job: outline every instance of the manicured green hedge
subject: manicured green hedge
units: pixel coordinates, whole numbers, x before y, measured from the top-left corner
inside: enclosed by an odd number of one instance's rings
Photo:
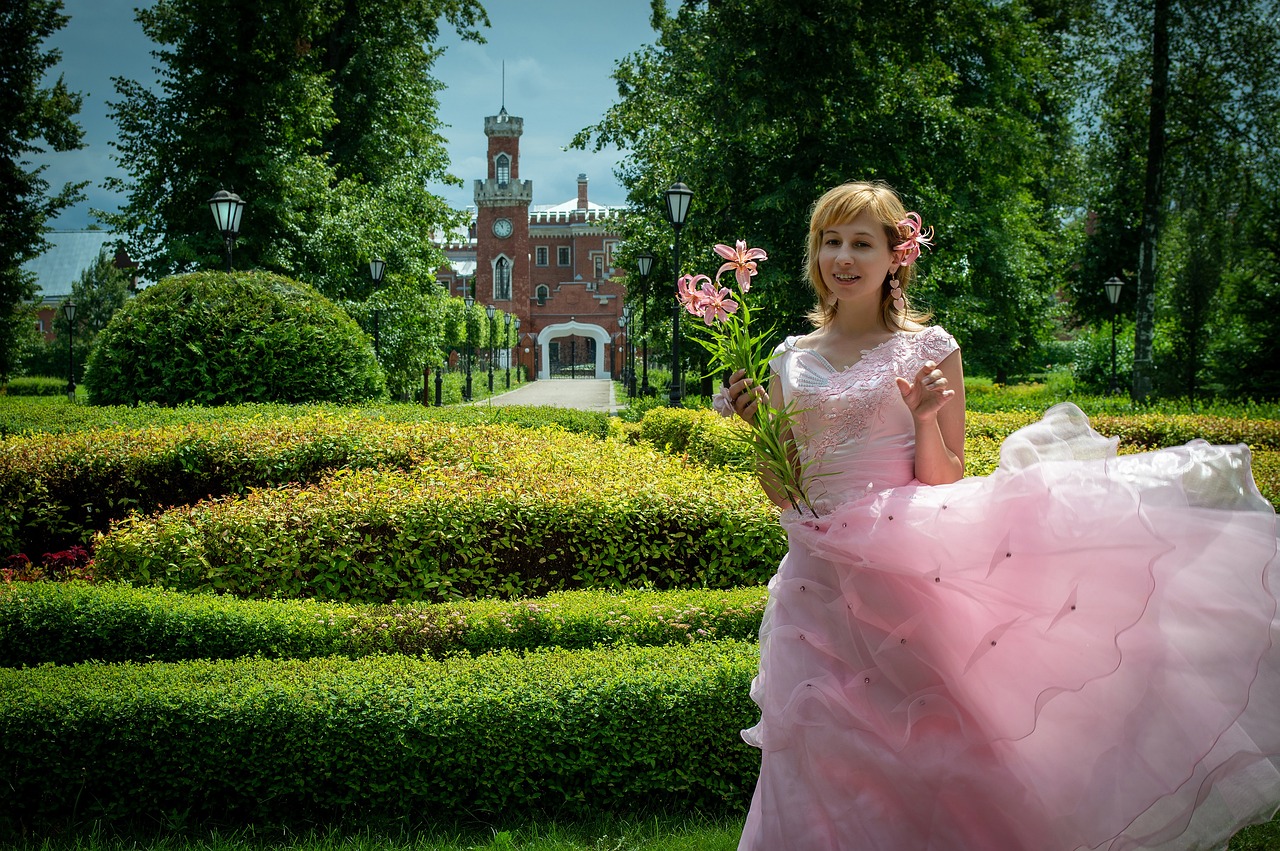
[[[723,418],[715,412],[703,409],[674,409],[667,407],[657,407],[646,412],[636,429],[630,432],[633,441],[646,443],[661,451],[671,454],[687,456],[692,461],[710,466],[724,466],[745,471],[754,471],[754,453],[746,426],[740,420]]]
[[[0,395],[0,437],[38,433],[59,434],[76,431],[133,429],[146,427],[306,418],[320,412],[332,415],[398,422],[452,422],[461,424],[508,423],[525,427],[558,426],[574,432],[602,437],[609,433],[611,419],[607,413],[545,406],[493,406],[482,404],[437,408],[411,403],[374,403],[347,406],[321,403],[298,405],[263,403],[216,407],[192,406],[163,407],[155,405],[123,406],[95,406],[69,403],[65,398],[7,397]]]
[[[225,595],[191,594],[114,583],[34,582],[0,586],[0,666],[17,667],[49,663],[174,661],[247,657],[304,658],[332,655],[355,657],[385,652],[442,657],[459,652],[482,653],[503,648],[525,650],[551,646],[575,649],[625,642],[646,646],[732,638],[751,641],[758,633],[767,593],[762,586],[730,590],[630,591],[622,593],[575,591],[516,601],[487,600],[393,606],[362,606],[299,600],[243,600]]]
[[[375,415],[317,407],[285,417],[215,420],[138,429],[26,435],[0,441],[0,555],[18,552],[35,555],[91,540],[93,534],[134,510],[149,513],[163,506],[188,504],[203,498],[246,492],[251,487],[313,482],[334,469],[388,466],[406,468],[429,460],[448,465],[468,456],[467,440],[477,431],[439,422],[397,422],[380,412]],[[514,426],[571,425],[580,433],[602,435],[608,432],[608,417],[575,411],[571,417],[551,408],[517,408],[495,414],[483,408],[465,408],[437,417],[459,424],[508,423]]]
[[[66,378],[40,377],[16,377],[9,380],[0,390],[1,394],[16,397],[43,397],[62,396],[66,394],[67,382]]]
[[[396,656],[296,661],[262,660],[0,669],[0,836],[43,835],[74,824],[128,825],[175,813],[189,825],[308,824],[381,818],[452,819],[483,814],[633,812],[648,807],[714,810],[745,807],[759,762],[759,753],[742,742],[738,732],[759,717],[748,693],[759,655],[752,642],[721,641],[655,648],[621,646],[587,651],[544,651],[431,660]]]
[[[199,271],[165,278],[126,301],[99,335],[85,368],[84,384],[92,401],[101,404],[189,404],[218,405],[248,402],[349,402],[386,397],[386,382],[371,341],[345,311],[307,284],[264,271],[217,272]]]
[[[787,544],[775,512],[752,475],[685,465],[649,449],[608,441],[589,441],[561,431],[533,431],[496,427],[475,427],[442,436],[430,460],[411,470],[342,470],[316,485],[253,490],[248,496],[199,503],[150,516],[132,515],[96,542],[96,567],[102,578],[159,584],[180,590],[214,590],[255,597],[280,596],[375,602],[540,595],[555,590],[588,587],[732,587],[762,583],[774,572]]]

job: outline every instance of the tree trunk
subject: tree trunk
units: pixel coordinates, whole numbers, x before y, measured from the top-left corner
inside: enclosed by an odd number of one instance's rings
[[[1136,294],[1134,357],[1131,397],[1136,401],[1144,401],[1152,389],[1152,353],[1154,332],[1156,249],[1160,228],[1165,150],[1166,113],[1169,70],[1168,22],[1170,0],[1154,0],[1152,36],[1152,67],[1149,129],[1139,266]]]

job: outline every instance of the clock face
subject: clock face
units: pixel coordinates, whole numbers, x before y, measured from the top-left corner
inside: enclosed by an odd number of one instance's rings
[[[512,222],[506,218],[498,218],[493,224],[493,233],[500,238],[505,238],[511,235],[513,229]]]

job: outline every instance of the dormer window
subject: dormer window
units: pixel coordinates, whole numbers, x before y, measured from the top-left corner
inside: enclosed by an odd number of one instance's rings
[[[504,187],[510,182],[510,157],[505,154],[500,154],[496,160],[496,177],[499,185]]]

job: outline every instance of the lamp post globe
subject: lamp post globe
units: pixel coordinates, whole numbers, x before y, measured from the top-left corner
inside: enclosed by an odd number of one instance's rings
[[[491,304],[486,307],[486,313],[488,321],[488,337],[489,341],[488,364],[488,392],[491,397],[494,390],[494,366],[493,362],[494,358],[494,325],[493,321],[496,314],[496,306]]]
[[[435,407],[442,407],[443,372],[447,364],[447,358],[442,350],[440,354],[440,362],[435,372]],[[440,287],[442,296],[447,298],[449,294],[448,284],[444,281],[438,281]]]
[[[514,351],[514,356],[519,357],[520,336],[521,320],[519,316],[516,316],[513,321],[515,333],[513,341]]]
[[[504,335],[503,340],[504,344],[503,348],[508,350],[505,367],[505,389],[510,389],[511,371],[511,345],[510,347],[512,315],[508,313],[504,315]]]
[[[238,235],[245,203],[237,194],[221,189],[207,201],[215,221],[215,226],[224,239],[227,261],[227,271],[231,272],[233,268],[232,263],[233,244]]]
[[[386,261],[379,258],[370,260],[369,265],[370,276],[375,290],[381,285],[386,270]],[[380,361],[380,309],[375,306],[372,311],[374,330],[375,355]]]
[[[639,393],[644,397],[651,394],[648,377],[647,327],[648,279],[656,258],[651,252],[646,251],[637,256],[637,266],[641,281],[641,325],[640,334],[642,342],[641,367],[642,377]]]
[[[75,403],[76,386],[74,380],[74,353],[73,349],[74,323],[77,307],[73,301],[67,300],[62,307],[68,328],[68,343],[69,365],[68,383],[66,390],[69,402]]]
[[[464,297],[464,304],[466,309],[465,324],[467,335],[466,367],[464,391],[463,395],[464,401],[470,402],[472,398],[472,374],[471,361],[474,344],[471,332],[471,310],[475,302],[474,297],[470,293]]]
[[[1111,324],[1111,378],[1109,393],[1113,395],[1118,392],[1117,370],[1116,329],[1116,323],[1118,308],[1118,303],[1124,283],[1121,279],[1113,276],[1104,283],[1105,290],[1112,309]]]
[[[619,327],[625,334],[624,363],[623,377],[628,397],[634,397],[635,393],[634,354],[634,347],[632,336],[634,325],[632,318],[632,309],[630,305],[624,305],[619,322]]]
[[[680,358],[680,322],[681,306],[678,299],[680,272],[680,232],[686,221],[693,195],[692,191],[682,182],[676,182],[667,189],[664,195],[667,218],[674,230],[673,262],[674,270],[673,303],[672,362],[672,378],[669,390],[669,404],[673,407],[681,407],[683,394]]]

